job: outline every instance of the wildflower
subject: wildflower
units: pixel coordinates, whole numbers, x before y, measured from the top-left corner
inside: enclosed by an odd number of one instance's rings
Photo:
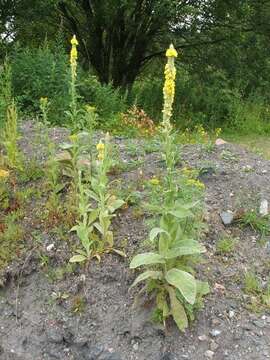
[[[216,128],[215,131],[215,135],[217,138],[220,134],[222,130],[221,128]]]
[[[175,49],[172,44],[171,44],[169,49],[167,49],[166,54],[167,57],[177,57],[178,55],[177,51]]]
[[[72,134],[74,135],[70,135],[69,138],[72,142],[76,142],[78,139],[78,135],[76,134]]]
[[[41,97],[40,99],[40,103],[43,107],[47,107],[46,106],[48,102],[48,98],[46,97]]]
[[[3,169],[0,169],[0,178],[7,178],[9,176],[9,172]]]
[[[77,61],[78,56],[77,47],[78,43],[75,34],[71,40],[72,47],[70,53],[70,61],[71,65],[74,69],[73,70],[75,75],[76,71]]]
[[[151,184],[155,186],[160,184],[159,178],[158,180],[156,177],[154,177],[150,179],[149,182]]]
[[[96,148],[98,152],[98,159],[99,161],[103,161],[104,160],[105,150],[105,146],[103,142],[102,144],[101,140],[96,146]]]
[[[201,181],[194,179],[188,179],[187,182],[187,184],[195,187],[202,190],[205,188],[204,182],[203,184]]]
[[[163,89],[164,100],[163,115],[163,126],[164,130],[168,131],[172,130],[171,129],[170,119],[172,115],[172,107],[174,100],[175,90],[175,86],[176,70],[174,64],[174,59],[177,55],[177,53],[172,44],[171,44],[169,49],[167,50],[166,55],[168,57],[168,61],[165,67],[165,72],[164,70],[165,77],[165,81]]]
[[[100,141],[96,146],[97,150],[99,151],[103,151],[105,149],[105,145]]]
[[[76,38],[76,34],[75,36],[74,34],[71,40],[71,44],[77,46],[78,44],[78,42]]]
[[[85,110],[89,113],[95,112],[96,111],[96,107],[94,106],[89,105],[85,105]]]

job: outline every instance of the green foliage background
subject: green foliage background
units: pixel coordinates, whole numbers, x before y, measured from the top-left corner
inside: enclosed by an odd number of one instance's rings
[[[12,90],[23,114],[35,116],[39,113],[39,97],[48,97],[50,104],[49,115],[50,122],[61,125],[65,123],[64,113],[69,103],[69,40],[74,32],[79,39],[79,52],[78,91],[81,103],[96,106],[100,126],[113,129],[119,122],[120,114],[134,104],[144,109],[156,123],[161,119],[164,57],[166,47],[172,41],[178,50],[176,96],[174,108],[174,121],[180,128],[193,127],[202,123],[206,128],[221,127],[230,131],[270,133],[269,106],[270,82],[270,6],[267,1],[243,0],[227,1],[223,0],[203,1],[159,1],[107,0],[89,2],[69,0],[62,1],[40,0],[5,1],[0,10],[0,28],[1,36],[0,57],[2,64],[7,53],[12,67]]]

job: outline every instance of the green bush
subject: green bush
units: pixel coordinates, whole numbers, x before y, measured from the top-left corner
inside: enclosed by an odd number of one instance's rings
[[[15,97],[22,112],[30,114],[35,114],[39,112],[39,101],[41,97],[46,97],[50,100],[49,119],[52,123],[62,124],[64,120],[64,111],[67,109],[69,100],[68,87],[68,62],[67,58],[61,50],[56,56],[53,52],[46,44],[38,49],[17,49],[12,58],[12,83]]]
[[[178,66],[177,70],[175,99],[173,120],[178,127],[182,129],[187,128],[193,129],[200,124],[205,128],[211,129],[219,127],[223,129],[245,133],[255,132],[259,133],[270,133],[270,110],[266,104],[266,100],[260,96],[256,95],[244,97],[241,90],[232,86],[225,73],[210,67],[202,74],[195,73],[182,66]],[[156,121],[160,121],[162,114],[162,107],[163,99],[162,95],[163,81],[163,75],[161,72],[153,76],[143,76],[134,83],[131,94],[131,102],[144,109],[150,117]]]
[[[124,112],[127,108],[126,99],[126,95],[121,93],[121,91],[113,88],[111,84],[106,85],[99,82],[95,76],[90,75],[86,73],[82,73],[80,76],[78,89],[83,102],[90,104],[96,107],[96,110],[99,116],[99,126],[109,128],[111,123],[113,127],[115,122],[117,118],[117,114]]]

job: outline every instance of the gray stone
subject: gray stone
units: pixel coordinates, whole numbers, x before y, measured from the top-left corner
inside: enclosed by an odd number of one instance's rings
[[[265,216],[267,216],[269,212],[268,207],[268,201],[265,199],[263,199],[260,204],[260,206],[259,211],[260,215]]]
[[[177,359],[174,355],[169,352],[166,352],[165,355],[164,353],[160,359],[161,360],[177,360]]]
[[[210,331],[210,335],[213,337],[217,337],[218,336],[221,334],[221,331],[217,329],[214,329]]]
[[[224,225],[230,225],[232,223],[233,219],[233,214],[231,212],[227,211],[220,213],[220,216]]]
[[[213,358],[214,354],[214,352],[210,350],[208,350],[205,352],[205,356],[210,359]]]

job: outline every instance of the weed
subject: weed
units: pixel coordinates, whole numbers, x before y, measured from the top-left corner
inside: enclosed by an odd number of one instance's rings
[[[256,274],[252,271],[249,271],[245,273],[244,282],[244,291],[248,294],[257,294],[261,292],[261,285],[258,279]]]
[[[253,210],[249,210],[249,211],[244,212],[242,217],[238,220],[242,226],[248,226],[252,228],[255,231],[259,232],[262,236],[266,235],[270,233],[270,218],[267,214],[267,216],[261,216],[257,211]]]
[[[4,134],[2,142],[6,153],[6,162],[8,167],[12,169],[16,169],[23,170],[22,161],[22,156],[19,151],[17,142],[18,142],[19,137],[17,123],[17,112],[16,107],[14,102],[7,107],[7,118],[4,130]]]
[[[229,150],[223,150],[221,153],[221,158],[226,161],[230,161],[234,162],[238,160],[237,156],[234,154]]]
[[[234,238],[229,237],[225,237],[218,240],[216,246],[216,250],[218,254],[229,254],[233,252],[234,251],[237,240]]]

